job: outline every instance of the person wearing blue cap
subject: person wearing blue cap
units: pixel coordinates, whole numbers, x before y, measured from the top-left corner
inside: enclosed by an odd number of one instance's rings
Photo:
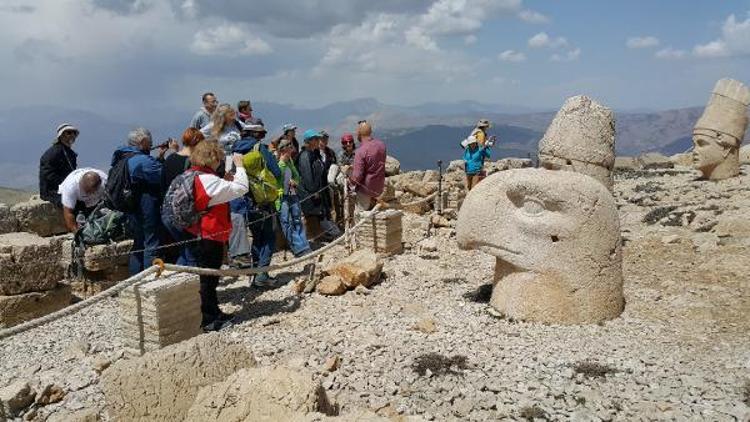
[[[327,200],[328,192],[322,189],[327,188],[327,174],[320,154],[319,145],[321,134],[316,129],[307,129],[303,135],[304,146],[298,157],[297,164],[301,182],[297,189],[301,204],[302,211],[304,216],[308,239],[312,239],[321,234],[321,222],[330,206]]]

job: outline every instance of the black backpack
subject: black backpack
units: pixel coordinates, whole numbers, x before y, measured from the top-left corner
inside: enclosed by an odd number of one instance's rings
[[[135,155],[134,153],[125,153],[110,169],[105,189],[107,200],[109,207],[115,210],[128,213],[133,212],[137,209],[137,204],[138,198],[131,180],[128,168],[128,159]]]

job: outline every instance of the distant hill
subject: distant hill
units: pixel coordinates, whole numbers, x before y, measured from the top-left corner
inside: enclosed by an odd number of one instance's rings
[[[400,161],[402,170],[408,170],[436,168],[438,160],[443,160],[445,167],[450,161],[462,158],[463,150],[459,143],[471,133],[473,126],[453,127],[442,125],[432,125],[409,131],[398,131],[386,132],[381,136],[387,146],[388,154],[395,157]],[[538,140],[542,137],[542,133],[524,128],[506,125],[498,125],[493,130],[500,140],[492,150],[492,158],[497,159],[507,157],[524,157],[531,156],[535,158]]]
[[[34,193],[28,191],[10,188],[0,187],[0,203],[8,205],[14,205],[18,203],[23,202],[29,199]]]
[[[495,150],[495,156],[535,154],[537,143],[555,115],[553,110],[535,110],[511,105],[487,104],[470,101],[402,106],[384,104],[371,97],[334,103],[316,108],[306,108],[283,104],[258,101],[254,103],[255,114],[264,120],[270,137],[279,134],[280,126],[287,122],[296,123],[301,130],[309,128],[327,129],[333,136],[331,145],[337,149],[339,136],[346,131],[353,131],[359,120],[366,119],[374,124],[376,135],[387,140],[392,153],[408,168],[433,167],[437,159],[456,159],[461,153],[455,149],[479,118],[489,118],[495,125],[491,132],[499,135],[501,141]],[[51,143],[55,127],[62,122],[72,122],[82,129],[75,148],[79,155],[79,165],[107,169],[113,149],[125,142],[128,131],[137,126],[145,126],[152,131],[156,143],[170,136],[178,138],[199,106],[190,104],[177,108],[143,108],[117,113],[104,110],[95,112],[47,106],[0,109],[0,123],[4,130],[0,140],[4,153],[0,159],[0,185],[17,188],[37,185],[38,159]],[[656,151],[668,154],[685,151],[690,146],[689,139],[694,125],[702,111],[701,107],[660,111],[616,112],[616,150],[619,155],[637,155],[644,152]]]

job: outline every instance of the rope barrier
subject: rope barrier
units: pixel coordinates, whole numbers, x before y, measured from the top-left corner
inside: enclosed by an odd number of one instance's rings
[[[259,268],[239,269],[216,269],[184,266],[161,263],[152,266],[132,276],[112,287],[96,295],[65,308],[36,319],[5,329],[0,330],[0,340],[9,337],[13,336],[73,314],[85,308],[93,305],[105,299],[116,295],[131,286],[142,281],[150,275],[166,270],[177,272],[214,276],[240,276],[272,271],[290,267],[308,261],[323,254],[347,239],[346,235],[342,235],[323,247],[304,256],[289,260],[282,263]],[[379,203],[372,210],[365,212],[363,218],[346,232],[352,233],[356,231],[368,221],[376,217],[383,205]],[[433,194],[409,205],[430,200],[437,194]]]
[[[58,319],[75,313],[85,308],[117,294],[129,287],[141,281],[150,275],[156,273],[159,269],[159,265],[155,265],[137,274],[98,294],[82,301],[60,310],[30,321],[5,329],[0,330],[0,339],[12,336],[46,324]]]

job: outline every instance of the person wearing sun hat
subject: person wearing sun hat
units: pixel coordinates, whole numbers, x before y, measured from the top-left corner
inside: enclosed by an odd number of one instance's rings
[[[40,158],[39,175],[39,190],[41,199],[51,202],[57,206],[62,208],[61,196],[58,192],[59,185],[64,181],[67,176],[77,168],[77,153],[73,151],[72,146],[79,134],[79,129],[69,123],[63,123],[58,126],[56,130],[56,135],[53,141],[53,145],[48,148]]]

